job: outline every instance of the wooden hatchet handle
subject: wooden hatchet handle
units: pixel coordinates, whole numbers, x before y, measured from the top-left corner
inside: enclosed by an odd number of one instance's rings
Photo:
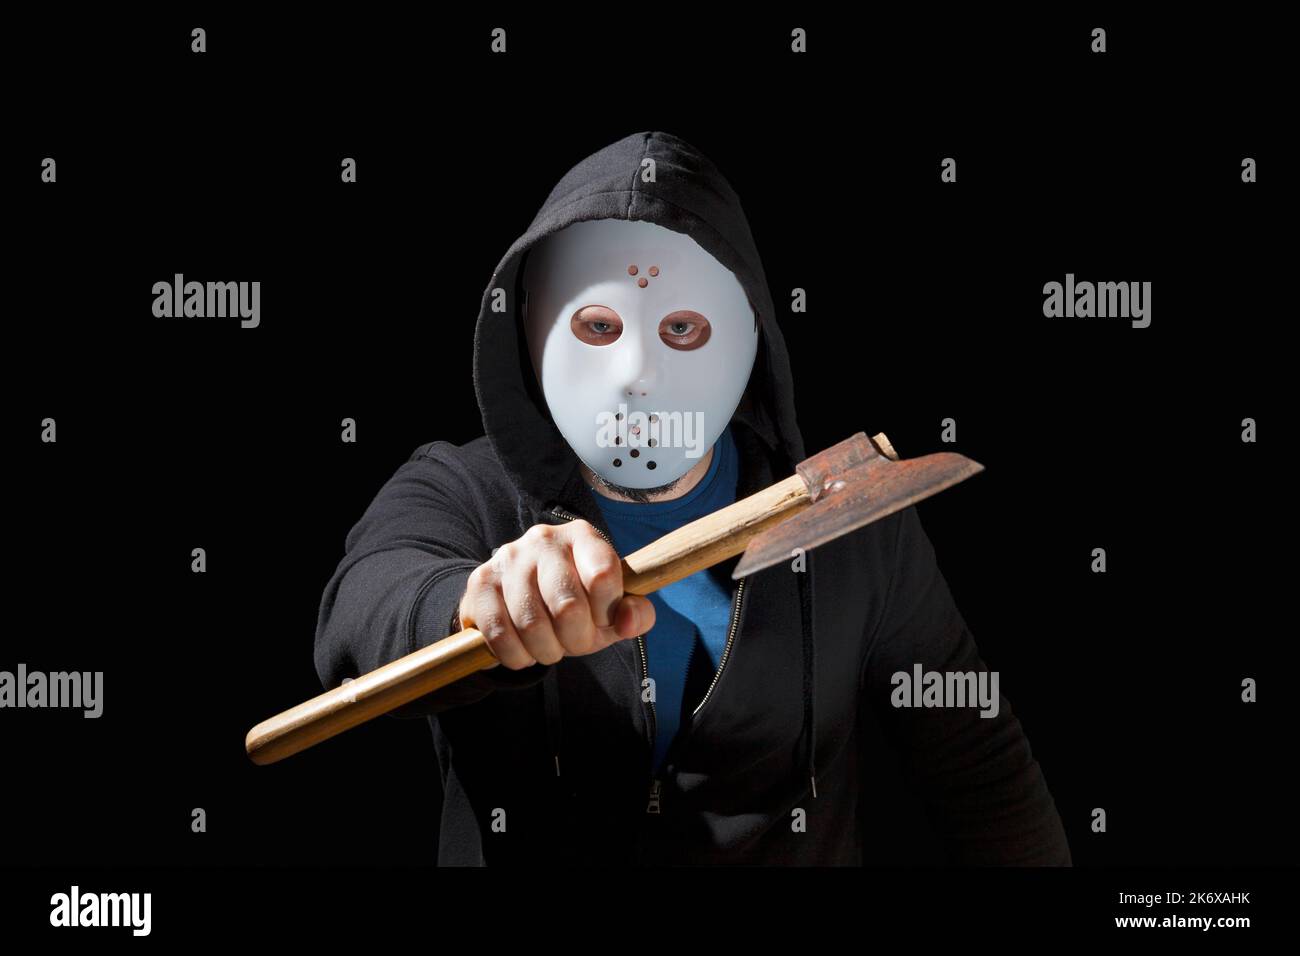
[[[246,751],[255,764],[270,764],[288,757],[478,671],[499,665],[480,630],[469,627],[259,723],[246,736]],[[743,551],[754,535],[789,515],[790,509],[806,505],[809,501],[803,480],[796,475],[660,538],[622,560],[625,593],[645,595]]]
[[[426,695],[478,671],[500,665],[481,632],[471,626],[259,723],[246,734],[246,751],[255,764],[272,764]],[[624,592],[643,596],[744,551],[753,537],[812,503],[804,480],[797,474],[671,532],[622,559]],[[890,458],[896,457],[882,434],[874,439]]]

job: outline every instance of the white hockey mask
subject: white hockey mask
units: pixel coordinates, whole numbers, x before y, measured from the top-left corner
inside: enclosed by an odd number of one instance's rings
[[[556,427],[583,463],[609,482],[638,490],[665,485],[685,475],[718,440],[740,402],[755,360],[758,341],[757,317],[738,278],[689,236],[651,222],[607,219],[577,222],[540,241],[528,254],[524,277],[524,324],[533,366]]]

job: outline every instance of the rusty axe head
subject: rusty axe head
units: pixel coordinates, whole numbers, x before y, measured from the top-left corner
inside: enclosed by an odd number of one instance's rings
[[[772,566],[878,520],[933,495],[982,471],[984,466],[958,453],[939,453],[901,461],[883,433],[872,438],[861,432],[801,462],[795,469],[806,486],[809,504],[793,516],[754,536],[732,572],[734,580]]]

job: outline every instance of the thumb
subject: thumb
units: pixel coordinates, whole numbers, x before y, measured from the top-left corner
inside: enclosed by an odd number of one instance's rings
[[[645,633],[653,627],[655,619],[654,606],[646,596],[628,594],[621,599],[615,609],[614,620],[615,631],[620,639],[633,638]]]

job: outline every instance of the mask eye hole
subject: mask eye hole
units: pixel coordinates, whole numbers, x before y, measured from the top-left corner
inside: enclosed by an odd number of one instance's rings
[[[599,305],[589,305],[578,310],[571,318],[571,330],[577,339],[585,343],[596,346],[608,345],[618,340],[623,329],[622,319],[612,309]]]
[[[671,348],[685,351],[697,349],[702,346],[710,339],[711,327],[707,319],[699,313],[689,310],[680,310],[670,314],[661,320],[659,330],[661,340]]]

